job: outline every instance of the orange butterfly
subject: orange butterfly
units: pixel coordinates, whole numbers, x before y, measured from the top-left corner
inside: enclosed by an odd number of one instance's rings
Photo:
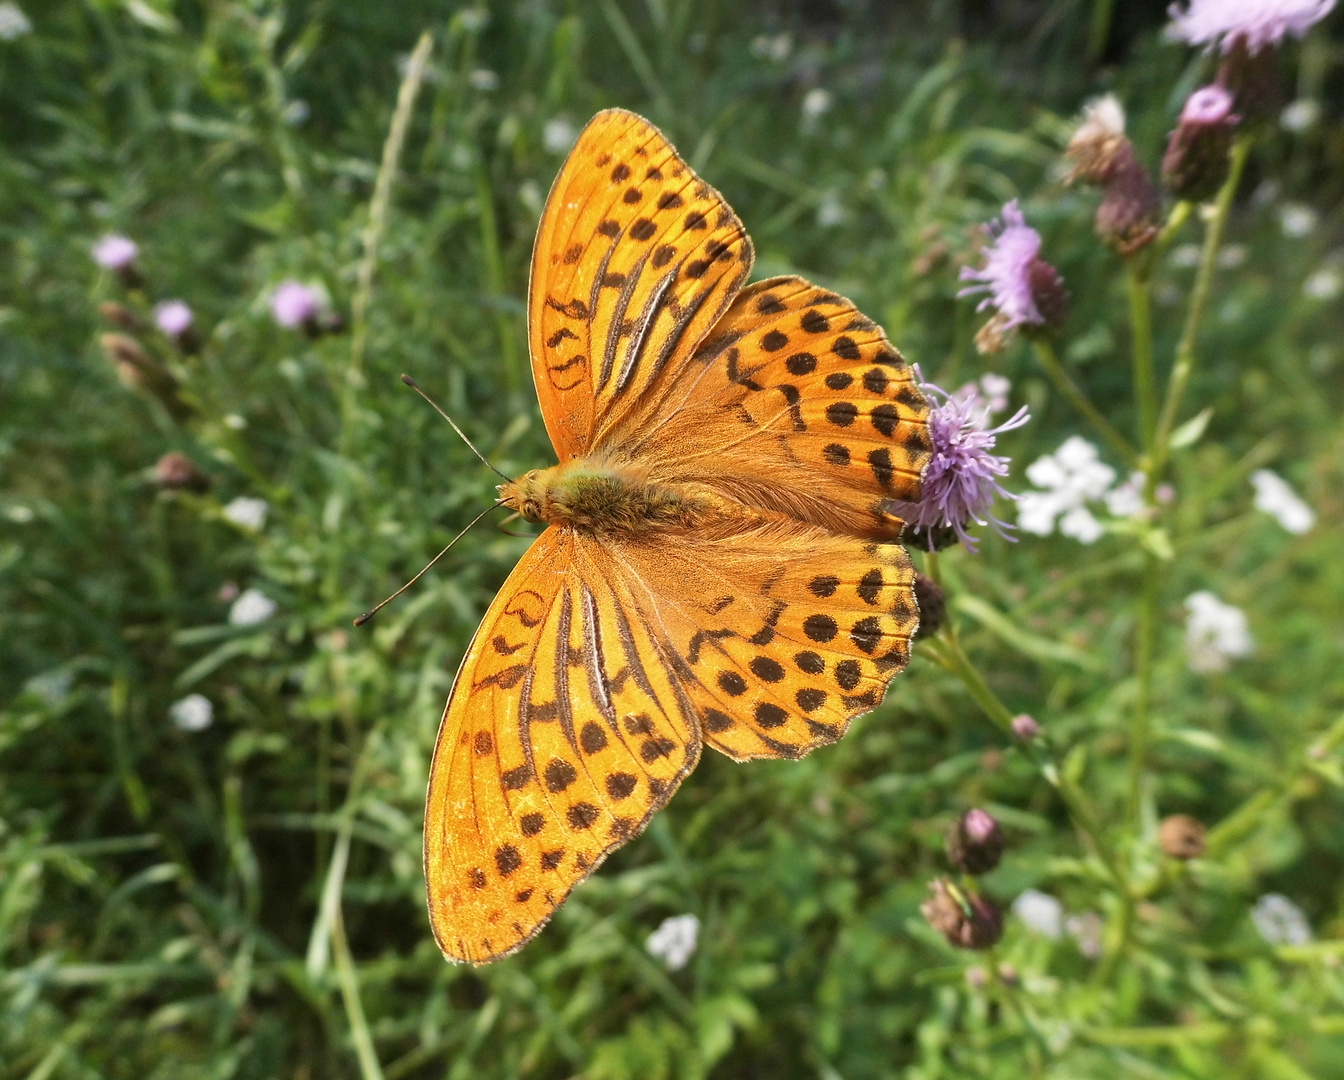
[[[427,796],[424,855],[430,917],[439,946],[448,958],[483,963],[511,954],[534,936],[573,889],[614,850],[638,834],[693,768],[705,743],[734,759],[797,757],[840,738],[851,720],[878,705],[891,678],[905,666],[918,618],[910,560],[897,542],[904,524],[885,510],[887,500],[918,500],[930,451],[926,402],[884,332],[847,300],[793,276],[744,285],[754,260],[751,242],[723,196],[698,178],[654,125],[630,112],[608,109],[587,125],[551,189],[534,248],[528,306],[532,368],[544,419],[560,463],[500,486],[501,500],[528,520],[549,525],[519,562],[485,616],[456,677],[438,736]]]

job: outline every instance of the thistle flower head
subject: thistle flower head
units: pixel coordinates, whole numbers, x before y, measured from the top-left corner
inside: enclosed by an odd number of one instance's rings
[[[1198,89],[1191,93],[1182,110],[1180,117],[1181,123],[1209,124],[1222,122],[1227,119],[1232,112],[1234,101],[1233,96],[1227,88],[1216,83]]]
[[[1037,259],[1041,245],[1041,235],[1027,224],[1016,199],[1004,206],[1002,217],[985,227],[991,243],[985,250],[985,265],[978,269],[963,267],[960,276],[962,280],[978,282],[959,291],[958,296],[963,297],[983,293],[987,294],[977,308],[982,311],[991,307],[1006,318],[1002,329],[1007,330],[1023,324],[1041,324],[1044,319],[1037,305],[1032,286],[1031,267]]]
[[[892,509],[933,547],[935,531],[950,531],[969,551],[976,552],[976,541],[965,531],[968,524],[990,525],[1008,540],[1009,527],[990,512],[996,497],[1015,498],[999,482],[1009,471],[1009,458],[992,454],[998,435],[1023,426],[1031,418],[1025,405],[1004,423],[991,428],[986,404],[978,397],[952,397],[940,388],[924,382],[918,374],[924,394],[936,402],[927,419],[934,454],[923,477],[923,497],[918,503],[897,502]]]
[[[92,257],[97,265],[110,270],[125,270],[132,265],[139,252],[138,245],[131,239],[122,235],[112,234],[101,238],[92,250]]]
[[[188,304],[181,300],[174,299],[157,304],[154,311],[156,324],[165,335],[174,338],[182,336],[193,326],[194,315]]]
[[[1253,54],[1268,46],[1276,46],[1287,36],[1301,37],[1334,8],[1336,0],[1190,0],[1187,6],[1174,4],[1168,9],[1173,21],[1169,29],[1170,36],[1193,45],[1219,46],[1224,53],[1230,52],[1238,40],[1243,40]]]
[[[291,279],[283,281],[276,289],[273,295],[271,304],[273,317],[280,326],[289,329],[297,328],[314,322],[321,308],[321,298],[316,290],[300,282]]]

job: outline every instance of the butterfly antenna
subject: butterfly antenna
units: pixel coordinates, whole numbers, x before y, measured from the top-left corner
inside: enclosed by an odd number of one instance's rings
[[[503,505],[503,501],[495,503],[488,507],[475,518],[417,574],[399,589],[370,610],[357,617],[353,622],[356,627],[361,626],[369,621],[384,607],[403,593],[413,585],[447,553],[467,532],[484,518],[487,514]]]
[[[481,453],[456,423],[437,403],[433,401],[413,378],[405,373],[400,376],[402,382],[414,390],[444,418],[472,451],[485,465],[507,482],[513,483],[513,480],[498,469]]]

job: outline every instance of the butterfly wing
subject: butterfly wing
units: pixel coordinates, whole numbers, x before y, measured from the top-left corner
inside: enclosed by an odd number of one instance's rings
[[[750,271],[754,252],[741,224],[721,196],[690,169],[658,129],[634,113],[613,109],[599,113],[583,130],[553,185],[539,227],[532,260],[528,307],[532,370],[547,429],[561,462],[589,451],[667,367],[677,367],[726,310]]]
[[[632,415],[611,437],[612,451],[647,465],[651,478],[702,483],[743,503],[810,522],[837,533],[892,539],[900,536],[901,522],[886,511],[887,500],[919,501],[922,475],[931,457],[927,403],[914,382],[913,373],[876,324],[844,298],[793,276],[762,281],[742,290],[709,335],[680,367],[663,374],[640,414]]]
[[[746,512],[705,533],[661,535],[656,542],[612,545],[613,560],[639,589],[638,607],[647,613],[671,648],[673,668],[700,719],[704,741],[736,760],[764,757],[796,758],[840,738],[854,718],[878,706],[889,682],[908,662],[910,641],[920,618],[912,593],[913,569],[905,551],[896,543],[864,540],[783,518],[766,519]]]
[[[431,919],[438,945],[449,958],[481,963],[509,955],[537,933],[568,894],[613,850],[640,832],[698,761],[700,745],[695,707],[673,672],[671,647],[594,540],[552,527],[527,552],[492,603],[459,670],[438,734],[427,797],[423,853]]]

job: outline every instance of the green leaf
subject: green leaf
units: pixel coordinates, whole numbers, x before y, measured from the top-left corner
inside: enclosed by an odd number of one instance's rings
[[[1195,444],[1202,436],[1214,412],[1213,407],[1209,406],[1195,416],[1178,427],[1172,434],[1169,445],[1172,450],[1181,449]]]

